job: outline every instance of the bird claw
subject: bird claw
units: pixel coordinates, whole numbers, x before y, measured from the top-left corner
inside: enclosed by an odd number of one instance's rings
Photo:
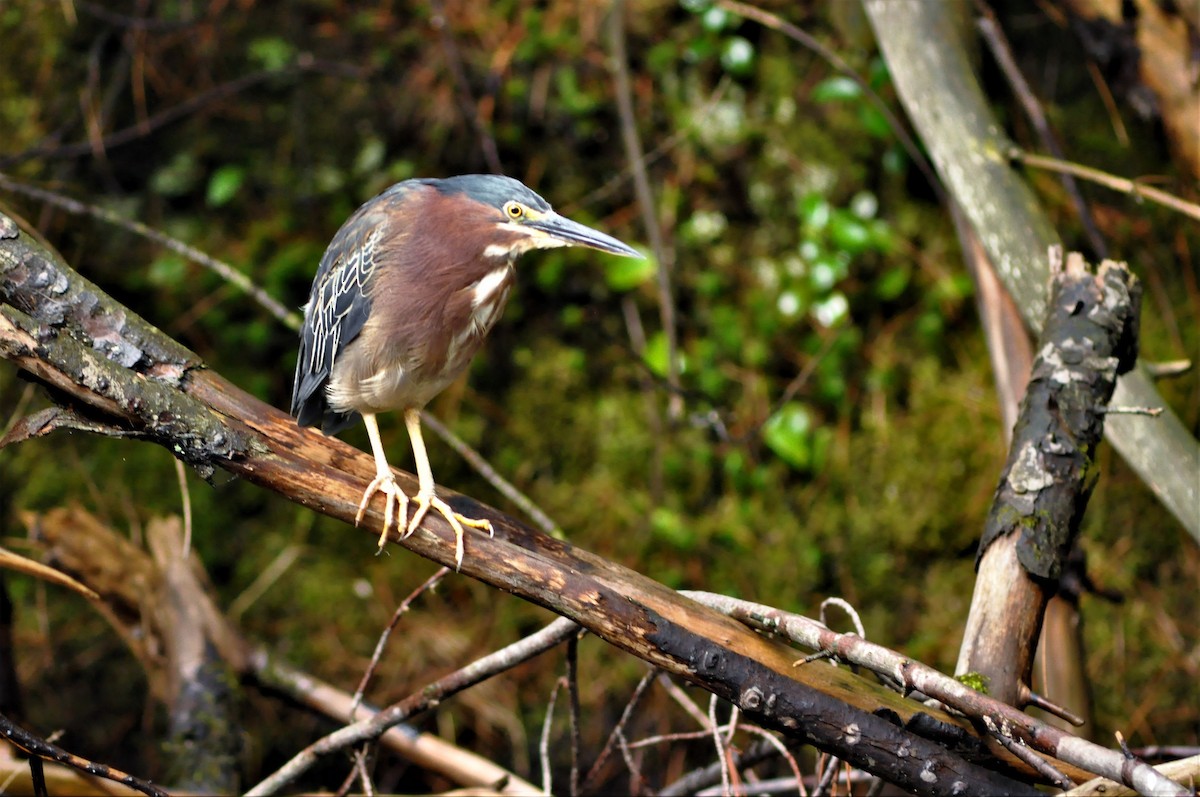
[[[464,538],[465,533],[464,526],[487,531],[490,537],[494,537],[494,529],[490,520],[470,518],[454,511],[452,507],[440,498],[432,491],[421,491],[412,499],[416,504],[416,510],[403,536],[405,539],[415,532],[430,509],[434,509],[443,516],[455,532],[455,551],[456,571],[460,570],[465,551]]]
[[[470,518],[454,511],[452,507],[431,491],[419,491],[411,500],[400,487],[391,472],[378,474],[363,493],[355,519],[355,525],[359,526],[375,493],[383,493],[385,499],[384,522],[378,545],[381,553],[387,542],[387,536],[394,523],[403,540],[414,534],[431,508],[435,510],[447,521],[454,531],[456,544],[455,551],[456,571],[460,569],[465,552],[464,537],[464,526],[486,531],[494,538],[494,529],[490,520]],[[410,500],[417,505],[412,518],[401,526],[400,520],[407,518]]]
[[[407,517],[409,498],[398,485],[392,472],[378,474],[365,490],[355,517],[355,526],[360,525],[371,500],[376,493],[383,493],[385,498],[385,517],[378,544],[379,553],[386,545],[388,533],[395,523],[396,530],[400,531],[399,519]]]

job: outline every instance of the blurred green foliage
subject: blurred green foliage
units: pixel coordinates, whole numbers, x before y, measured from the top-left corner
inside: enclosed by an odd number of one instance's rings
[[[989,365],[952,227],[878,111],[858,86],[791,42],[701,0],[629,3],[627,33],[637,121],[673,270],[684,419],[666,421],[668,341],[659,324],[656,252],[644,262],[554,250],[522,259],[519,290],[471,374],[430,407],[559,522],[572,541],[674,586],[719,591],[810,614],[831,593],[855,603],[872,638],[950,671],[971,594],[973,551],[1005,454]],[[481,137],[491,137],[505,172],[524,179],[566,213],[632,242],[643,242],[615,108],[601,3],[453,2],[440,29],[427,6],[307,0],[286,4],[153,3],[153,26],[137,24],[133,2],[102,15],[86,4],[17,3],[0,9],[0,160],[40,147],[47,153],[7,164],[2,170],[133,217],[232,263],[287,306],[300,306],[327,240],[357,205],[401,178],[488,170]],[[239,619],[248,636],[335,684],[352,689],[391,610],[434,566],[396,547],[376,558],[371,538],[219,474],[211,486],[189,478],[197,552],[228,606],[289,546],[302,555]],[[1121,727],[1133,743],[1196,744],[1197,711],[1178,708],[1198,674],[1183,641],[1196,638],[1194,545],[1115,458],[1106,454],[1084,537],[1097,581],[1128,595],[1120,608],[1085,598],[1084,613],[1101,728]],[[207,270],[123,231],[5,195],[6,209],[24,214],[86,276],[191,348],[232,381],[280,407],[288,403],[295,336]],[[26,707],[33,727],[68,729],[75,750],[142,773],[154,770],[152,746],[114,748],[123,730],[142,721],[147,739],[160,728],[134,664],[88,606],[11,576]],[[152,515],[181,512],[170,455],[145,444],[60,434],[0,452],[0,497],[9,538],[22,535],[15,513],[77,501],[132,535]],[[545,612],[454,578],[405,617],[369,699],[384,703],[544,622]],[[1130,255],[1149,286],[1142,347],[1148,359],[1195,357],[1200,345],[1196,282],[1174,257],[1200,248],[1196,233],[1171,215],[1087,191],[1099,202],[1113,252]],[[528,774],[545,700],[562,659],[553,656],[447,703],[427,725]],[[1088,145],[1070,156],[1123,174],[1175,172],[1153,125],[1127,119],[1138,146],[1120,150],[1094,91],[1064,95],[1060,112]],[[250,695],[248,775],[298,749],[324,726]],[[596,717],[616,716],[640,667],[594,640],[583,647],[584,700]],[[266,76],[234,93],[209,95],[176,120],[79,157],[56,148],[144,125],[157,114],[262,70]],[[438,481],[503,507],[502,498],[432,435],[428,443]],[[0,366],[0,421],[47,403],[7,366]],[[838,21],[816,5],[776,9],[838,49]],[[1193,430],[1200,422],[1200,388],[1194,374],[1163,387]],[[885,67],[873,52],[841,49],[877,92],[892,100]],[[1043,19],[1016,44],[1035,72],[1057,30]],[[1033,178],[1068,240],[1076,225],[1054,180]],[[384,436],[397,465],[408,460],[403,424],[392,418]],[[1055,68],[1086,75],[1085,59],[1074,52]],[[645,329],[644,349],[631,337],[630,311]],[[97,679],[110,685],[104,705],[90,702]],[[594,752],[608,725],[584,728]],[[996,86],[997,110],[1006,116],[1008,91]],[[645,717],[640,731],[668,730]],[[358,428],[344,437],[365,448]]]

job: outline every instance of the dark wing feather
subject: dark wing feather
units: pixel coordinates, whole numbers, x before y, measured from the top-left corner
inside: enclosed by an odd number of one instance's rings
[[[380,257],[380,246],[387,232],[388,221],[387,206],[401,197],[408,187],[397,184],[358,209],[337,233],[324,254],[313,284],[300,335],[301,339],[293,390],[291,411],[301,426],[321,425],[324,432],[334,433],[354,423],[358,413],[339,413],[329,408],[325,389],[336,359],[363,329],[371,311],[370,286]]]

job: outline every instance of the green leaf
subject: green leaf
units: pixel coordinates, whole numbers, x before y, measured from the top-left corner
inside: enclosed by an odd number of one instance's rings
[[[800,200],[798,210],[803,223],[804,232],[809,235],[821,230],[828,224],[831,213],[831,206],[827,199],[817,193],[809,193]]]
[[[842,209],[834,212],[830,222],[829,229],[830,239],[837,249],[853,254],[859,254],[869,249],[871,244],[871,236],[868,228],[857,216]]]
[[[887,270],[875,281],[874,288],[876,296],[885,301],[890,301],[899,297],[908,286],[910,278],[909,269],[905,266],[897,266]]]
[[[220,207],[228,203],[237,193],[244,182],[245,172],[242,167],[234,165],[226,165],[217,169],[210,178],[207,190],[206,201],[210,207]]]
[[[386,147],[383,141],[377,137],[370,137],[364,143],[355,160],[354,169],[355,174],[362,175],[378,171],[383,163],[386,152]]]
[[[155,259],[150,265],[147,272],[147,278],[151,284],[159,286],[177,286],[182,284],[186,269],[186,261],[179,255],[172,253],[164,253]]]
[[[199,168],[193,156],[181,150],[171,161],[155,172],[151,180],[151,185],[156,193],[169,197],[180,196],[192,190],[200,176]]]
[[[720,58],[721,63],[725,70],[733,74],[743,76],[749,74],[753,67],[755,56],[754,46],[745,38],[738,36],[731,36],[724,43]]]
[[[666,336],[662,331],[658,331],[649,338],[643,353],[643,359],[652,372],[665,378],[668,370],[667,366],[668,362],[667,343]],[[685,373],[687,369],[687,361],[678,350],[676,356],[679,373]]]
[[[695,546],[696,538],[682,516],[678,512],[666,507],[659,506],[652,510],[650,517],[651,527],[655,536],[680,549],[690,549]]]
[[[862,90],[854,80],[845,76],[833,76],[822,81],[814,88],[810,96],[812,102],[831,102],[853,100],[862,96]]]
[[[249,55],[251,59],[258,62],[265,69],[269,71],[280,71],[290,64],[294,58],[294,48],[288,41],[279,37],[267,37],[253,40],[249,46]]]
[[[584,309],[578,305],[574,304],[569,304],[564,306],[560,312],[560,322],[565,329],[572,329],[581,327],[586,319],[586,314]]]
[[[640,259],[621,257],[606,258],[605,269],[605,277],[608,285],[613,291],[623,292],[631,290],[645,284],[653,278],[658,267],[652,257]]]
[[[710,6],[707,10],[703,11],[701,18],[702,25],[707,31],[714,32],[719,32],[730,24],[730,14],[723,9],[715,6]]]
[[[808,409],[798,402],[788,402],[767,420],[762,429],[763,442],[778,456],[793,467],[804,470],[809,468],[813,460],[812,435],[813,422]]]
[[[865,130],[874,137],[884,139],[890,138],[894,135],[891,126],[886,116],[875,106],[864,105],[859,111],[859,118]]]
[[[878,252],[888,253],[892,251],[895,241],[892,230],[891,225],[887,222],[881,219],[875,219],[868,222],[867,225],[871,241],[871,248]]]

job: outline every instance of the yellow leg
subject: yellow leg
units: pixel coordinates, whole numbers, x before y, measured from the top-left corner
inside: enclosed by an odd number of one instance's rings
[[[413,450],[419,484],[419,490],[413,500],[416,504],[416,509],[404,535],[406,537],[414,533],[431,507],[442,515],[455,531],[456,539],[456,570],[461,567],[464,554],[464,526],[485,530],[491,535],[495,535],[491,521],[466,517],[456,512],[445,502],[436,496],[435,486],[421,430],[420,411],[414,408],[405,409],[404,417]]]
[[[403,492],[397,483],[387,460],[380,436],[376,418],[374,414],[363,413],[363,418],[371,444],[376,464],[376,477],[369,485],[363,495],[356,515],[355,526],[359,525],[374,494],[378,492],[385,493],[385,518],[383,527],[378,543],[381,552],[387,541],[387,535],[395,520],[399,531],[399,519],[407,520],[408,496]]]

